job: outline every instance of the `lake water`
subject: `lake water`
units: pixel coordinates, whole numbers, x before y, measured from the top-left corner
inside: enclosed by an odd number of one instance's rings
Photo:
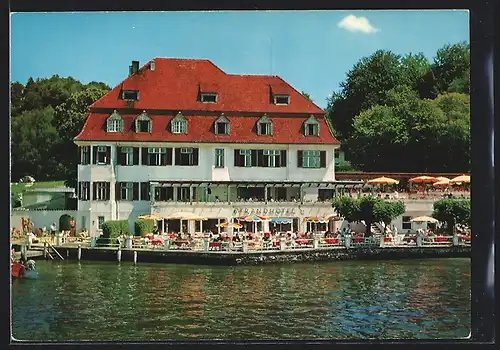
[[[12,284],[12,336],[19,340],[92,340],[96,341],[203,340],[215,339],[226,340],[347,339],[452,339],[468,337],[471,322],[470,291],[470,259],[429,259],[423,260],[380,261],[346,261],[330,263],[224,267],[181,265],[114,263],[110,262],[38,261],[39,280],[15,280]]]

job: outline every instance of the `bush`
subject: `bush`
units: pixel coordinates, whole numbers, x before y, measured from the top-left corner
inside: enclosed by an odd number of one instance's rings
[[[119,237],[121,233],[125,234],[129,232],[129,224],[128,220],[112,220],[108,221],[105,221],[102,226],[102,230],[103,232],[102,237],[105,238],[115,238]]]
[[[144,234],[153,232],[154,226],[154,220],[140,219],[139,219],[134,222],[135,234],[137,236],[141,236]]]
[[[60,217],[59,222],[59,231],[66,231],[71,230],[70,220],[73,218],[71,216],[67,214],[64,214]]]
[[[342,161],[337,165],[335,167],[335,171],[338,172],[357,172],[360,170],[358,169],[349,162],[351,161]]]

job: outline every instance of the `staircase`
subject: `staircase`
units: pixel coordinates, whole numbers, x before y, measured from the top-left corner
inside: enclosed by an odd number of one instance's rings
[[[47,245],[44,245],[44,256],[46,253],[46,258],[51,258],[49,259],[53,260],[55,259],[54,256],[57,258],[61,259],[59,260],[64,260],[64,258],[62,256],[55,248],[50,242],[46,242]]]

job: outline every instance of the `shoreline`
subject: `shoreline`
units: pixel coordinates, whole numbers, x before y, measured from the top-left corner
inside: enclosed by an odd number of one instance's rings
[[[281,250],[270,250],[243,252],[239,251],[201,251],[150,249],[131,249],[76,247],[61,246],[55,247],[65,260],[77,260],[90,261],[117,261],[131,263],[155,263],[235,266],[246,265],[283,264],[301,262],[311,262],[353,260],[393,260],[439,258],[471,258],[471,246],[458,246],[412,247],[353,247],[349,248],[341,247],[307,248],[279,251]],[[44,259],[43,253],[36,258]]]

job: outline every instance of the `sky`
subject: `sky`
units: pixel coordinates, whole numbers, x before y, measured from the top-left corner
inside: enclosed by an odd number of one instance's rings
[[[197,58],[209,59],[228,74],[278,75],[298,90],[307,92],[318,106],[326,108],[327,98],[340,89],[340,83],[346,79],[346,75],[359,60],[381,49],[403,55],[422,52],[431,62],[438,49],[445,45],[469,41],[469,13],[464,10],[371,11],[334,10],[328,11],[275,11],[123,12],[11,13],[11,81],[26,83],[29,77],[46,78],[56,74],[62,77],[70,76],[82,82],[103,81],[113,88],[126,78],[131,61],[138,60],[141,66],[154,57]]]

